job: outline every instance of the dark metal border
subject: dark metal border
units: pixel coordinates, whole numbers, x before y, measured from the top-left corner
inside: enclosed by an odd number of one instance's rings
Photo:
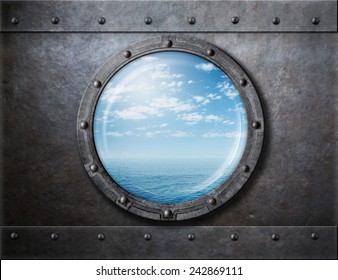
[[[1,236],[1,259],[337,259],[337,227],[333,226],[329,227],[313,226],[300,227],[282,226],[264,227],[259,226],[241,227],[228,227],[218,226],[208,227],[198,226],[194,227],[186,226],[147,226],[133,227],[117,226],[111,227],[107,226],[93,227],[2,227],[0,232]]]
[[[330,0],[304,1],[260,1],[219,1],[215,1],[85,1],[7,1],[1,2],[1,25],[0,30],[4,32],[151,32],[337,32],[337,1]],[[148,17],[152,21],[146,21]]]
[[[257,93],[250,79],[240,66],[222,50],[207,42],[189,36],[162,36],[134,44],[110,59],[97,73],[88,87],[82,99],[78,114],[77,130],[78,142],[82,160],[85,168],[93,181],[105,195],[121,207],[137,215],[154,220],[183,220],[193,218],[207,213],[219,207],[231,198],[241,189],[252,173],[258,160],[263,143],[264,127],[263,113]],[[93,133],[93,119],[96,105],[102,91],[107,83],[116,72],[130,62],[144,55],[168,50],[173,51],[178,51],[195,54],[208,60],[216,65],[229,76],[239,90],[246,108],[248,123],[248,137],[244,153],[238,166],[231,176],[220,186],[205,196],[190,202],[175,204],[162,204],[143,200],[127,192],[114,182],[101,163],[95,148]]]

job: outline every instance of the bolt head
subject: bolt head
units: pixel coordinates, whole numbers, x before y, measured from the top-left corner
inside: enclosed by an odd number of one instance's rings
[[[13,25],[17,25],[19,22],[19,18],[15,17],[14,16],[11,20],[11,22]]]
[[[232,233],[234,234],[231,234],[230,238],[234,241],[237,241],[239,239],[239,235],[236,233]]]
[[[98,23],[102,25],[105,24],[106,20],[104,17],[99,17],[98,19]]]
[[[52,233],[51,236],[52,241],[53,240],[57,240],[59,237],[60,236],[56,233]]]
[[[12,232],[10,237],[11,237],[12,240],[14,240],[18,238],[18,234],[16,232]]]
[[[173,43],[172,41],[168,39],[168,40],[165,41],[164,45],[169,48],[172,47]]]
[[[88,122],[86,121],[81,121],[80,126],[82,129],[87,129],[88,127]]]
[[[194,17],[189,17],[188,19],[188,23],[192,25],[196,23],[196,18]]]
[[[125,50],[123,54],[125,58],[130,58],[131,56],[131,52],[129,50]]]
[[[250,169],[248,165],[244,165],[243,167],[242,165],[242,171],[245,172],[249,172]]]
[[[271,240],[278,241],[280,238],[279,234],[275,233],[277,234],[272,234],[271,238],[273,239]]]
[[[128,202],[128,198],[125,196],[121,196],[120,200],[121,204],[126,205]]]
[[[100,88],[102,84],[101,81],[97,80],[95,80],[93,84],[95,88]]]
[[[189,233],[187,237],[188,237],[188,240],[193,241],[195,239],[195,235],[193,233]]]
[[[312,23],[315,25],[319,24],[320,20],[318,17],[314,17],[313,19],[312,17]]]
[[[317,240],[319,238],[319,234],[317,233],[313,233],[312,232],[311,237],[313,240]]]
[[[247,80],[243,78],[242,79],[241,78],[239,82],[240,84],[240,85],[244,87],[245,86],[247,85]]]
[[[58,17],[52,17],[51,22],[54,24],[58,24],[60,20],[59,19]]]
[[[146,17],[144,20],[145,23],[149,25],[150,23],[151,25],[152,21],[151,17]]]
[[[272,22],[274,25],[278,25],[280,23],[280,19],[278,17],[274,17],[272,21]]]
[[[101,241],[105,239],[105,235],[101,233],[100,233],[97,235],[97,239]]]
[[[252,127],[255,129],[259,129],[261,125],[260,122],[256,121],[255,120],[252,124]]]
[[[209,198],[208,201],[208,203],[211,205],[216,205],[217,202],[215,198],[211,197],[213,198]]]
[[[234,24],[238,24],[239,22],[239,17],[235,16],[236,17],[232,17],[231,22]]]
[[[147,241],[151,240],[151,236],[152,238],[151,234],[147,233],[145,234],[144,235],[144,239]]]
[[[98,166],[96,164],[92,164],[90,167],[90,169],[93,173],[94,172],[98,171]]]
[[[207,51],[207,55],[210,56],[214,56],[215,52],[213,49],[208,49]]]
[[[171,210],[170,209],[166,209],[164,212],[164,216],[165,218],[169,218],[172,217],[173,214]]]

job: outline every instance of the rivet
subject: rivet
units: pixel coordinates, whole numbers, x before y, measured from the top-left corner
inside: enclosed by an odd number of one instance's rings
[[[52,241],[53,240],[57,240],[59,237],[60,236],[56,233],[52,233],[51,236]]]
[[[240,85],[244,87],[245,86],[247,85],[247,80],[243,78],[242,79],[241,78],[239,82],[240,84]]]
[[[168,39],[168,40],[165,41],[164,45],[169,48],[170,47],[172,47],[173,43],[172,41]]]
[[[196,18],[194,17],[189,17],[188,19],[188,23],[192,25],[196,23]]]
[[[274,25],[278,25],[280,23],[280,19],[278,17],[274,17],[272,21],[272,22]]]
[[[319,238],[319,234],[314,232],[314,233],[311,234],[311,238],[314,240],[317,240]]]
[[[230,238],[234,241],[237,241],[239,239],[239,235],[236,233],[232,233],[234,234],[231,234]]]
[[[172,211],[170,209],[166,209],[164,212],[164,216],[165,218],[169,218],[172,217]]]
[[[193,241],[195,239],[195,235],[193,233],[189,233],[187,237],[188,237],[188,240]]]
[[[150,17],[146,17],[144,20],[145,23],[148,24],[148,25],[152,23],[152,19]]]
[[[272,234],[272,237],[271,235],[272,240],[277,241],[279,240],[280,236],[277,234]]]
[[[80,127],[83,129],[87,129],[88,127],[88,122],[86,121],[81,121]]]
[[[90,167],[90,169],[93,173],[94,172],[98,171],[98,166],[96,164],[92,164]]]
[[[213,49],[208,49],[207,51],[207,55],[212,56],[214,56],[215,52]]]
[[[11,20],[11,22],[13,25],[17,25],[19,22],[19,18],[15,17],[14,16]]]
[[[236,17],[232,17],[231,21],[233,24],[237,24],[239,21],[239,17],[235,16]]]
[[[148,241],[150,240],[152,236],[150,235],[152,234],[147,233],[145,234],[144,235],[144,239]]]
[[[105,239],[105,235],[101,233],[100,232],[97,236],[98,240],[99,240],[101,241]]]
[[[315,25],[319,24],[320,20],[318,17],[314,17],[313,19],[312,17],[312,23]]]
[[[216,205],[217,202],[215,198],[211,197],[213,198],[209,198],[208,203],[211,205]]]
[[[120,201],[121,204],[126,205],[128,202],[128,198],[125,196],[121,196]]]
[[[101,81],[97,80],[95,80],[93,84],[95,88],[100,88],[102,84]]]
[[[16,232],[12,232],[10,237],[12,237],[10,238],[14,240],[18,238],[18,234]]]
[[[98,23],[102,25],[105,24],[106,20],[104,17],[99,17],[98,19]]]
[[[125,58],[130,58],[131,56],[131,52],[129,50],[125,50],[123,54]]]
[[[243,167],[242,165],[242,171],[245,172],[249,172],[250,169],[248,165],[244,165]]]
[[[52,17],[51,22],[54,24],[58,24],[59,22],[59,18],[57,17]]]
[[[259,129],[260,127],[260,122],[256,121],[255,120],[252,124],[252,127],[256,129]]]

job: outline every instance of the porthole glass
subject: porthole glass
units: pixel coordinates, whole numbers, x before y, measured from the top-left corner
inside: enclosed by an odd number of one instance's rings
[[[238,165],[245,149],[247,137],[247,116],[242,97],[232,80],[218,67],[208,60],[194,54],[176,51],[150,53],[134,60],[115,73],[106,84],[97,102],[94,117],[94,140],[97,153],[104,168],[115,182],[130,194],[145,200],[158,203],[173,204],[191,201],[203,197],[218,187],[231,175]]]
[[[212,211],[228,201],[241,189],[250,177],[255,168],[263,145],[264,127],[263,114],[257,93],[251,80],[241,67],[221,49],[203,40],[183,35],[157,36],[131,45],[112,56],[97,72],[84,93],[79,109],[77,127],[79,150],[85,168],[94,184],[112,201],[125,210],[146,218],[165,221],[184,220],[200,216]]]

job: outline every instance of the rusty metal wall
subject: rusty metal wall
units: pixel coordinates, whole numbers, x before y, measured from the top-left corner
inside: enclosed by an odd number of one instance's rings
[[[326,5],[337,7],[337,2],[325,1],[326,7],[320,17],[319,30],[309,30],[317,27],[310,21],[316,14],[303,12],[301,18],[309,20],[310,24],[299,30],[299,25],[292,31],[290,25],[280,26],[274,31],[269,30],[275,26],[271,21],[275,15],[268,16],[269,27],[263,28],[263,22],[254,30],[245,30],[251,25],[244,25],[236,32],[233,24],[224,30],[197,9],[196,22],[205,21],[209,23],[200,33],[197,25],[182,28],[165,31],[166,25],[160,24],[158,30],[145,30],[143,19],[148,14],[140,8],[136,13],[142,19],[136,30],[131,26],[129,33],[120,26],[122,32],[109,32],[110,25],[104,25],[105,32],[90,29],[91,23],[85,23],[84,27],[78,22],[72,30],[68,12],[66,19],[59,13],[60,22],[57,27],[46,22],[55,15],[54,10],[43,17],[38,10],[28,9],[29,17],[21,14],[18,25],[10,23],[16,11],[24,12],[27,6],[19,1],[2,3],[1,63],[0,68],[2,81],[1,100],[1,163],[2,167],[1,194],[2,258],[16,258],[81,257],[75,253],[50,255],[32,249],[19,251],[31,245],[11,245],[19,240],[34,243],[34,230],[48,233],[47,238],[56,229],[44,229],[45,226],[81,226],[87,233],[86,226],[110,226],[109,233],[122,242],[129,231],[134,232],[133,226],[142,226],[141,238],[145,232],[169,237],[156,241],[157,247],[165,246],[173,237],[171,227],[176,226],[175,232],[185,232],[175,243],[184,246],[201,246],[203,238],[184,245],[188,232],[203,232],[202,227],[208,230],[200,236],[222,236],[215,226],[224,226],[227,235],[231,230],[230,226],[244,227],[255,226],[246,228],[247,232],[260,232],[259,237],[271,241],[271,234],[277,231],[286,232],[288,228],[277,228],[292,225],[297,235],[297,226],[310,227],[301,236],[310,236],[316,225],[325,230],[330,225],[333,232],[322,245],[325,250],[302,250],[292,253],[294,242],[277,242],[285,251],[271,245],[266,246],[265,253],[255,253],[256,240],[251,240],[251,250],[232,254],[209,251],[204,257],[228,258],[337,258],[336,244],[338,219],[337,144],[338,47],[337,22],[337,9],[330,9],[329,20],[325,23],[325,13],[329,11]],[[263,150],[255,171],[242,190],[230,201],[210,214],[191,220],[167,223],[145,219],[129,213],[118,207],[102,194],[92,183],[81,163],[76,140],[77,111],[83,94],[93,75],[109,58],[133,43],[156,36],[177,32],[208,41],[225,51],[243,67],[255,85],[262,104],[265,121],[265,134]],[[114,254],[102,253],[96,256],[92,253],[83,257],[133,258],[140,256],[140,252],[119,253]],[[206,238],[209,244],[224,245],[220,238]],[[36,3],[32,6],[54,7],[55,2]],[[201,258],[198,249],[193,249],[190,258]],[[98,10],[103,11],[108,23],[111,16],[100,5]],[[289,5],[287,11],[279,10],[279,16],[283,24],[283,15],[290,11]],[[263,225],[277,227],[265,234]],[[154,252],[149,257],[162,258],[167,256]],[[9,239],[12,231],[18,232],[18,238]],[[235,1],[235,5],[249,5],[246,1]],[[102,4],[92,2],[84,4],[94,7]],[[76,8],[78,1],[65,4]],[[212,24],[216,24],[216,32],[210,32]],[[170,251],[168,257],[175,257],[175,251]],[[244,21],[246,13],[240,14],[240,20]],[[77,28],[88,28],[89,33]],[[37,32],[38,26],[47,26]],[[28,19],[34,28],[30,30]],[[29,238],[24,236],[30,229]],[[33,229],[25,226],[43,227]],[[93,236],[100,232],[99,227]],[[161,17],[154,17],[159,22]]]

